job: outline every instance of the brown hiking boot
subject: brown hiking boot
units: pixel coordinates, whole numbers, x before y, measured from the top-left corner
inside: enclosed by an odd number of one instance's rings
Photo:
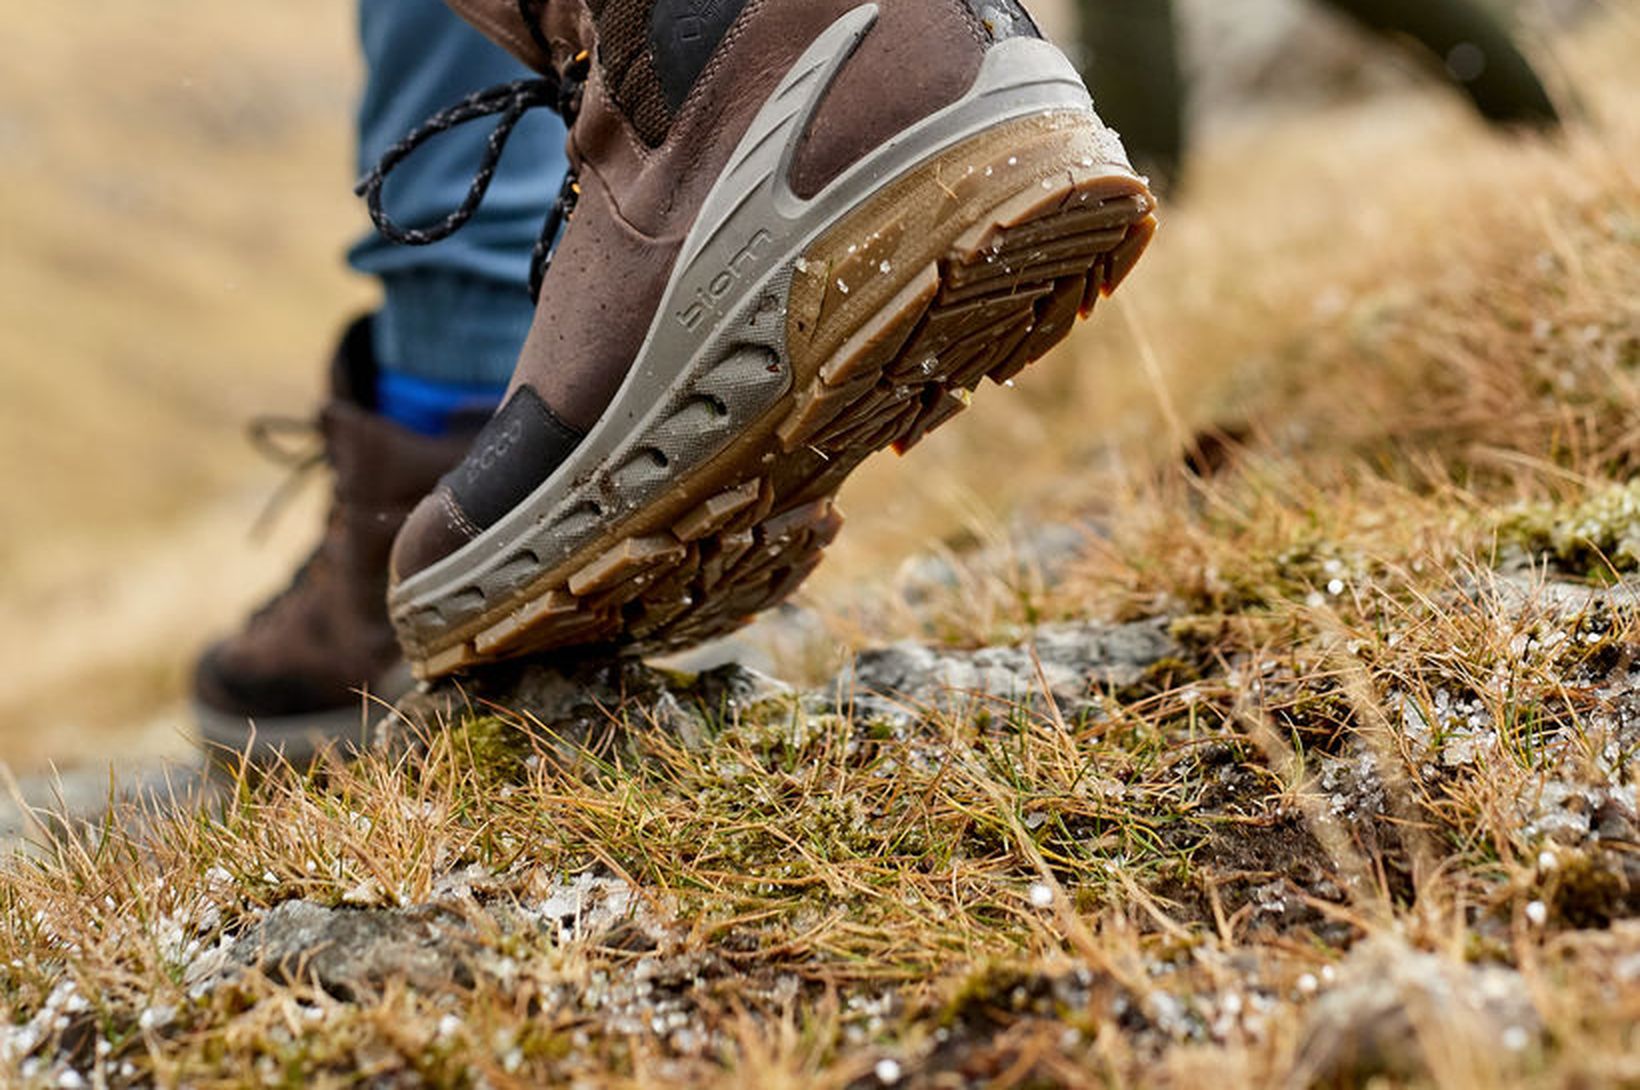
[[[278,752],[295,762],[308,761],[324,742],[360,742],[368,717],[362,693],[392,701],[411,684],[385,610],[387,567],[392,541],[411,509],[460,458],[473,437],[428,439],[371,412],[376,377],[367,318],[349,328],[332,364],[332,396],[319,417],[324,459],[334,471],[334,496],[324,537],[287,589],[259,610],[239,633],[207,649],[196,666],[194,686],[196,716],[207,746],[242,754],[254,742],[253,760],[266,760]]]
[[[791,593],[814,568],[841,524],[831,497],[868,454],[891,445],[903,451],[965,406],[981,380],[1006,381],[1050,348],[1129,272],[1154,231],[1153,198],[1093,109],[1077,72],[1012,0],[451,0],[476,24],[549,75],[439,118],[400,151],[463,119],[556,101],[572,113],[573,215],[540,292],[538,312],[506,402],[464,462],[412,516],[395,549],[390,609],[408,659],[422,676],[438,676],[482,662],[579,644],[620,643],[643,651],[678,648],[725,632]]]

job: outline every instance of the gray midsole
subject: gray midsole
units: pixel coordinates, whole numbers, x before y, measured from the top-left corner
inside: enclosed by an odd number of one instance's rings
[[[574,454],[524,502],[465,548],[393,588],[391,605],[402,634],[413,648],[507,600],[605,533],[624,516],[643,509],[692,470],[710,461],[781,399],[794,382],[784,337],[793,267],[810,244],[893,179],[968,138],[1013,119],[1052,111],[1093,111],[1087,92],[1072,64],[1047,41],[1013,38],[990,48],[974,85],[963,98],[891,139],[810,200],[797,197],[789,186],[791,160],[831,80],[877,17],[877,5],[867,3],[845,15],[816,40],[765,104],[705,203],[684,246],[640,354],[610,408]],[[1112,161],[1125,167],[1125,158],[1112,138]]]

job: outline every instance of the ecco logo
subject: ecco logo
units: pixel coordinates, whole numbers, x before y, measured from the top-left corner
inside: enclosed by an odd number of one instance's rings
[[[464,463],[464,475],[466,483],[470,485],[478,483],[479,479],[497,467],[523,438],[524,422],[515,418],[483,445],[473,450]]]
[[[695,332],[710,316],[723,316],[722,303],[735,285],[748,280],[774,239],[768,230],[760,229],[742,249],[730,261],[727,267],[713,276],[705,288],[696,290],[694,302],[675,316],[687,331]]]

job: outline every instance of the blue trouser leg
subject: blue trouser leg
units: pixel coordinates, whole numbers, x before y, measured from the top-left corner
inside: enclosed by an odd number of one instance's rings
[[[385,302],[375,321],[377,354],[384,368],[414,380],[493,387],[506,385],[535,310],[527,290],[530,255],[566,169],[563,122],[543,110],[523,119],[512,139],[485,202],[469,225],[453,237],[428,247],[400,247],[373,234],[359,242],[349,254],[352,267],[381,279]],[[532,74],[453,13],[442,0],[359,0],[359,21],[368,75],[357,124],[360,173],[427,117],[479,89]],[[387,206],[399,223],[420,224],[438,221],[463,201],[489,134],[481,122],[439,136],[395,171],[386,189]]]

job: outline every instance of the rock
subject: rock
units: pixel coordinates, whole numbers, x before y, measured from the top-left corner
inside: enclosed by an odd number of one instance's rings
[[[197,963],[189,973],[189,986],[206,989],[241,978],[247,971],[256,970],[281,983],[311,983],[340,1000],[350,1001],[379,992],[390,981],[402,981],[423,992],[438,993],[471,986],[480,949],[471,926],[447,907],[425,906],[407,910],[368,910],[324,907],[307,901],[290,901],[274,909],[258,925],[217,956]]]
[[[1338,984],[1311,1008],[1288,1086],[1296,1090],[1319,1086],[1362,1085],[1377,1076],[1412,1079],[1433,1074],[1426,1047],[1433,1043],[1452,1056],[1505,1057],[1524,1052],[1541,1039],[1544,1027],[1522,975],[1513,970],[1496,966],[1472,967],[1413,950],[1398,941],[1386,938],[1361,943],[1340,968]]]
[[[639,907],[633,888],[619,879],[589,875],[583,875],[557,884],[542,898],[531,900],[520,907],[524,915],[541,925],[554,931],[557,942],[566,943],[587,935],[604,933],[633,918]],[[648,927],[649,921],[640,914],[638,918],[641,924]]]
[[[1597,786],[1549,778],[1518,799],[1517,810],[1523,834],[1530,841],[1547,841],[1566,846],[1579,846],[1591,841],[1628,839],[1634,828],[1635,806],[1633,793],[1626,787]]]
[[[910,641],[863,653],[829,683],[812,692],[799,693],[775,679],[733,663],[693,676],[655,669],[634,658],[500,664],[411,696],[379,729],[379,741],[386,746],[427,738],[438,725],[491,714],[499,706],[513,717],[539,725],[541,734],[568,763],[606,751],[621,738],[624,727],[659,727],[689,743],[731,716],[767,702],[801,702],[817,714],[850,713],[857,717],[906,725],[935,712],[987,711],[1005,714],[1016,704],[1043,715],[1048,709],[1043,687],[1067,720],[1093,707],[1100,692],[1142,684],[1158,664],[1182,654],[1162,619],[1121,625],[1071,624],[1041,626],[1018,646],[949,651]]]
[[[549,742],[566,763],[605,752],[621,738],[624,727],[658,726],[689,742],[711,727],[712,719],[736,708],[790,693],[780,681],[733,663],[693,676],[656,669],[631,656],[591,659],[528,660],[488,667],[413,694],[377,727],[377,744],[387,749],[418,745],[443,725],[493,715],[498,708],[506,708],[507,718],[531,722],[540,738]]]
[[[503,979],[517,972],[515,964],[497,955],[485,936],[525,933],[558,945],[591,935],[603,935],[630,921],[647,929],[631,887],[617,879],[588,874],[556,882],[535,896],[480,904],[474,899],[473,875],[462,872],[448,877],[430,903],[404,908],[329,907],[308,901],[291,901],[274,908],[242,936],[193,962],[185,979],[191,991],[206,992],[238,980],[254,970],[282,983],[315,985],[339,1000],[352,1001],[378,993],[390,982],[400,982],[432,995],[469,988],[480,978]]]
[[[391,744],[464,718],[491,714],[496,705],[536,719],[544,728],[578,739],[587,735],[595,724],[607,722],[608,712],[636,700],[655,700],[665,688],[664,677],[637,659],[617,657],[579,659],[566,657],[552,662],[532,660],[499,664],[426,687],[403,700],[379,729],[378,741]]]
[[[1038,628],[1028,642],[1014,647],[993,647],[970,651],[950,651],[909,642],[861,654],[829,687],[838,711],[852,709],[856,716],[906,723],[934,712],[956,714],[988,707],[995,713],[1019,704],[1039,714],[1047,711],[1047,696],[1067,719],[1087,709],[1101,690],[1139,685],[1157,664],[1179,655],[1181,650],[1168,634],[1164,621],[1148,621],[1116,626],[1089,624],[1051,625]]]

